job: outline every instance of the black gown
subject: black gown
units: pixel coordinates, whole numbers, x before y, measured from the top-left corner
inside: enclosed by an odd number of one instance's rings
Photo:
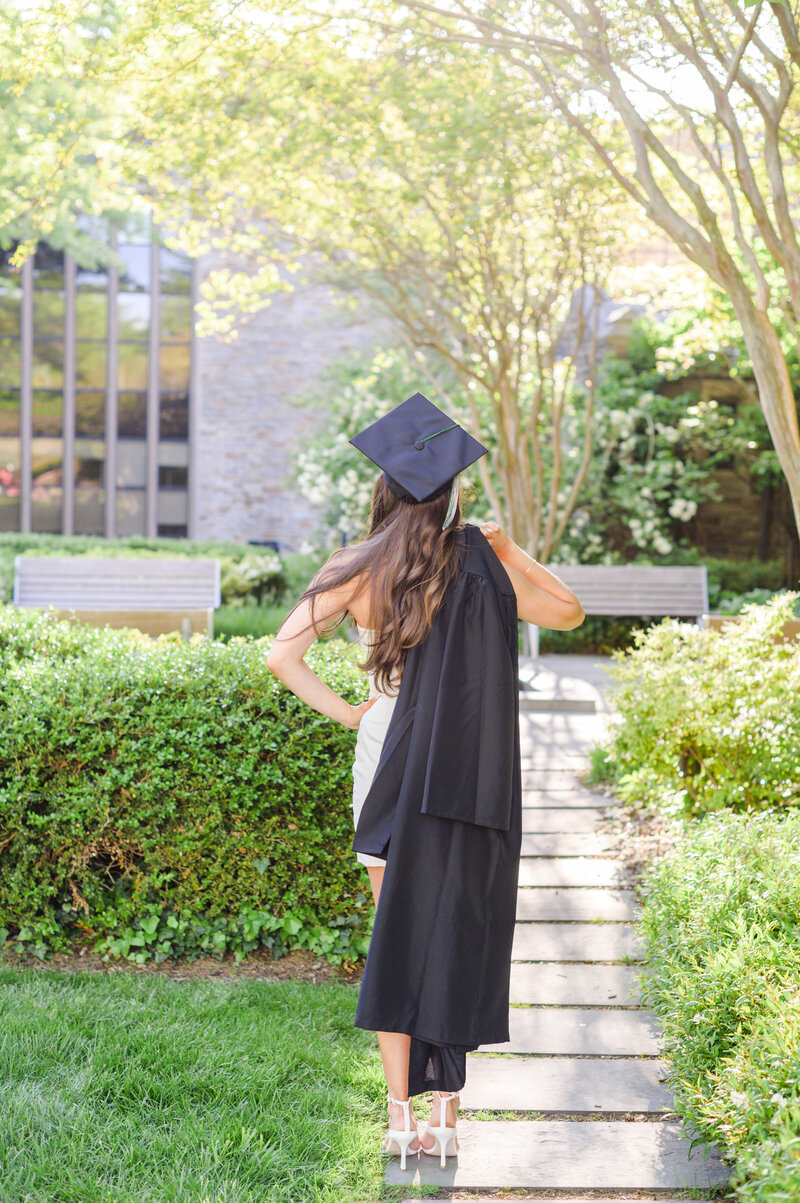
[[[465,1084],[466,1054],[484,1044],[508,1042],[509,977],[516,908],[521,836],[521,778],[519,724],[517,605],[509,577],[478,527],[468,524],[455,533],[459,547],[459,570],[425,640],[408,651],[398,695],[371,786],[362,806],[352,848],[387,860],[356,1012],[355,1027],[410,1034],[409,1095],[431,1090],[457,1091]]]

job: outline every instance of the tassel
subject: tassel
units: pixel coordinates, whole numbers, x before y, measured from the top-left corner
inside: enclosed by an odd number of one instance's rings
[[[444,530],[449,526],[453,519],[458,499],[459,487],[459,473],[454,478],[451,488],[447,512],[441,529]]]

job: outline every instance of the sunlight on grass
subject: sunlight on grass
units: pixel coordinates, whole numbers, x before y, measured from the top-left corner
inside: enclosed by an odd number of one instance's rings
[[[352,987],[284,982],[202,981],[182,982],[123,974],[72,974],[0,968],[0,1074],[4,1099],[0,1114],[0,1200],[84,1200],[88,1203],[116,1200],[204,1200],[263,1203],[366,1203],[379,1197],[383,1166],[379,1148],[383,1124],[383,1081],[374,1036],[352,1027],[357,994]]]

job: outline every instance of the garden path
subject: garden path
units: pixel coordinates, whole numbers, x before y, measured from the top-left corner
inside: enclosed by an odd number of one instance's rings
[[[582,1191],[621,1203],[635,1191],[637,1203],[650,1203],[645,1192],[654,1191],[659,1203],[673,1203],[669,1192],[706,1191],[729,1177],[715,1147],[698,1146],[690,1153],[691,1135],[672,1111],[672,1096],[662,1083],[666,1067],[659,1055],[660,1030],[656,1017],[640,1004],[638,973],[647,971],[636,926],[637,904],[614,837],[601,830],[601,817],[617,800],[582,786],[577,775],[587,766],[589,749],[615,719],[604,696],[606,662],[601,657],[553,655],[520,661],[520,678],[535,687],[521,694],[521,741],[523,776],[523,840],[517,920],[511,976],[510,1043],[485,1047],[469,1057],[467,1083],[461,1095],[462,1112],[481,1116],[459,1120],[460,1153],[442,1171],[434,1158],[413,1159],[403,1174],[396,1157],[387,1162],[386,1185],[436,1185],[444,1191],[512,1191],[516,1203],[553,1191],[575,1203],[582,1203]]]

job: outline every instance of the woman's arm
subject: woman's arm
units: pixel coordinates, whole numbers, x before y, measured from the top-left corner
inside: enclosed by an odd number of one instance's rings
[[[577,597],[557,576],[526,553],[495,523],[484,523],[480,529],[505,567],[517,598],[518,618],[546,628],[561,630],[574,629],[584,621],[585,614]]]
[[[286,620],[268,653],[266,662],[269,669],[299,698],[314,709],[352,729],[358,729],[363,714],[378,700],[374,697],[357,706],[350,705],[319,678],[305,662],[303,657],[317,637],[317,631],[312,627],[310,601],[303,601]],[[319,628],[335,614],[347,609],[354,592],[354,582],[347,582],[345,586],[320,593],[315,597],[314,620]]]

